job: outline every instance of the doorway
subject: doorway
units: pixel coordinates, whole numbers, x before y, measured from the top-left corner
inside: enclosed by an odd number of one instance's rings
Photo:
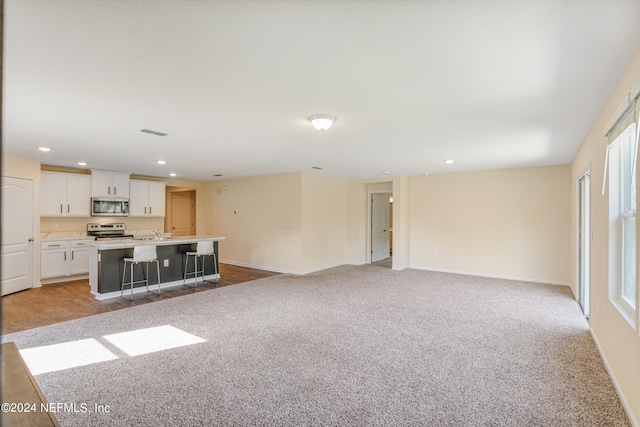
[[[370,239],[371,245],[371,262],[378,262],[390,258],[391,254],[391,230],[392,226],[391,219],[391,201],[392,193],[384,192],[381,193],[373,192],[370,197],[371,203],[371,209],[370,213],[371,217]]]
[[[1,256],[2,260],[1,294],[5,295],[33,287],[34,226],[33,215],[33,186],[33,180],[2,176],[2,183],[2,252]]]
[[[185,190],[173,191],[167,188],[167,219],[166,224],[167,232],[171,232],[175,236],[190,236],[196,234],[195,224],[196,220],[195,210],[196,202],[195,190]]]
[[[586,318],[589,319],[590,270],[590,173],[588,172],[579,179],[578,200],[579,205],[578,210],[578,301]]]

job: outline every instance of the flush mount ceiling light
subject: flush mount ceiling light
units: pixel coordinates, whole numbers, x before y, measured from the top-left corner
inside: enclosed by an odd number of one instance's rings
[[[175,173],[170,173],[169,175],[172,177],[176,177],[178,175]]]
[[[163,165],[166,164],[166,161],[162,160],[158,160],[157,162],[159,165]]]
[[[315,129],[322,131],[327,130],[332,126],[333,122],[337,120],[335,116],[324,114],[317,114],[308,117],[308,119],[311,123]]]
[[[85,162],[78,162],[78,165],[83,166],[87,166],[87,163]]]
[[[40,147],[38,148],[40,151],[47,152],[51,151],[51,149],[47,147]]]
[[[446,164],[450,164],[454,163],[454,160],[445,160],[444,163]]]

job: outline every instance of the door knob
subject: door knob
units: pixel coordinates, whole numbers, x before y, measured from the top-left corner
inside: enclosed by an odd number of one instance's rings
[[[29,242],[33,242],[34,240],[33,236],[32,238],[31,236],[28,240]]]

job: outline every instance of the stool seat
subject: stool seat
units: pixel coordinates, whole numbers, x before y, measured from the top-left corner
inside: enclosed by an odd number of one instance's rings
[[[123,276],[121,286],[121,297],[133,301],[133,292],[134,284],[145,282],[146,291],[159,295],[160,295],[160,277],[159,262],[157,258],[156,245],[140,245],[134,247],[133,253],[133,257],[127,257],[123,258],[124,263]],[[157,272],[157,276],[158,292],[156,293],[149,290],[149,263],[156,262]],[[134,281],[134,265],[138,265],[140,263],[146,263],[146,274],[143,280]],[[130,287],[130,298],[124,297],[124,288],[127,283]],[[127,268],[128,263],[130,267],[130,275],[129,282],[125,281]]]
[[[214,242],[211,240],[205,240],[201,241],[198,241],[196,245],[196,251],[189,251],[185,253],[186,257],[183,281],[184,286],[189,286],[186,281],[187,275],[194,275],[194,287],[198,287],[198,273],[200,273],[203,283],[205,282],[204,277],[204,259],[203,257],[202,267],[199,271],[198,266],[198,260],[200,257],[211,256],[213,257],[214,269],[214,274],[218,275],[217,268],[217,259],[214,248]],[[189,258],[194,256],[194,272],[189,272],[188,270]],[[213,283],[217,284],[219,280],[216,276]]]

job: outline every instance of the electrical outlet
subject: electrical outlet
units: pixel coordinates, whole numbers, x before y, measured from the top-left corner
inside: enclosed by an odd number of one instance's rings
[[[165,267],[169,267],[169,259],[165,259],[163,265]]]

